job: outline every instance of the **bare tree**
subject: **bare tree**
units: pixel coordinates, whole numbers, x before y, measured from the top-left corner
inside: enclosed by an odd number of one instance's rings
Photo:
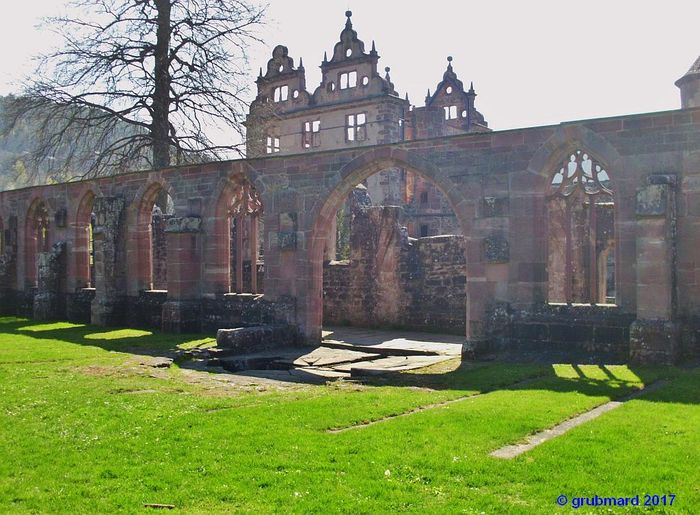
[[[28,122],[34,127],[36,143],[32,153],[32,166],[52,170],[52,176],[98,176],[143,167],[166,168],[175,156],[177,162],[215,159],[242,149],[239,138],[234,135],[229,143],[217,144],[206,131],[219,132],[232,129],[240,135],[246,109],[247,47],[258,40],[255,30],[262,24],[265,8],[245,0],[75,0],[70,6],[70,15],[48,19],[46,24],[64,38],[65,46],[60,50],[41,57],[35,78],[27,80],[23,94],[14,98],[5,112],[4,132],[11,131]]]

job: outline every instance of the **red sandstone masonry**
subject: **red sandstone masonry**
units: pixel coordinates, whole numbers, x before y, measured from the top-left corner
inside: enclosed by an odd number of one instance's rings
[[[264,207],[266,298],[272,301],[291,295],[294,299],[296,323],[309,339],[319,334],[322,316],[322,247],[334,209],[353,185],[373,173],[389,167],[407,168],[428,179],[444,192],[466,233],[467,295],[469,299],[468,324],[475,328],[474,338],[484,337],[478,332],[504,280],[504,267],[509,270],[506,288],[508,299],[523,307],[523,299],[538,297],[542,279],[531,267],[542,262],[542,232],[546,226],[546,211],[542,206],[548,178],[568,152],[577,147],[593,154],[608,169],[616,189],[619,265],[618,302],[623,312],[634,315],[641,291],[630,272],[638,263],[636,241],[655,233],[654,224],[642,224],[635,215],[635,195],[652,173],[676,174],[685,209],[678,213],[679,239],[677,262],[693,264],[698,275],[697,246],[686,243],[700,241],[698,214],[693,207],[700,204],[700,188],[682,179],[697,172],[700,161],[700,108],[579,122],[485,134],[470,134],[351,149],[225,162],[131,174],[67,184],[38,187],[0,193],[0,215],[7,230],[13,217],[17,222],[16,270],[4,280],[4,286],[27,293],[26,278],[32,279],[34,254],[27,233],[29,207],[36,198],[45,201],[50,218],[49,243],[67,242],[67,295],[84,281],[85,244],[75,232],[80,223],[77,206],[89,188],[104,197],[122,197],[126,203],[117,242],[116,295],[136,297],[149,276],[150,256],[144,230],[142,210],[154,188],[167,187],[175,203],[175,216],[202,216],[200,263],[187,264],[188,253],[167,250],[168,258],[194,279],[182,279],[181,286],[200,295],[222,290],[227,252],[222,244],[221,213],[210,207],[225,204],[221,197],[232,193],[221,189],[219,182],[240,175],[250,181],[260,193]],[[510,199],[510,208],[503,216],[511,251],[508,263],[499,265],[498,274],[482,263],[483,242],[498,225],[478,222],[483,198],[496,192]],[[678,310],[690,317],[700,317],[696,282],[678,282]],[[297,213],[296,247],[281,250],[277,244],[279,219],[282,213]],[[54,224],[55,216],[65,208],[68,217],[64,228]],[[200,197],[200,212],[192,212],[190,197]],[[507,178],[489,190],[485,187],[493,178]],[[655,302],[644,294],[643,305]]]

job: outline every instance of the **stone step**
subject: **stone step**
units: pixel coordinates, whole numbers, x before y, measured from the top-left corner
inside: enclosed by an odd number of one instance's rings
[[[437,356],[443,354],[439,352],[425,349],[412,349],[392,347],[383,347],[376,345],[364,345],[352,344],[329,339],[321,341],[321,347],[357,351],[372,354],[378,354],[382,356]]]

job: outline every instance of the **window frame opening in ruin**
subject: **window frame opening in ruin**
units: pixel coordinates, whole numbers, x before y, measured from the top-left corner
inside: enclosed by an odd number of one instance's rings
[[[445,106],[443,107],[444,111],[444,118],[446,121],[453,120],[458,118],[458,114],[457,107],[456,105],[448,105],[450,106]]]
[[[0,216],[0,259],[5,253],[6,248],[6,244],[5,229],[4,220],[2,216]]]
[[[273,88],[273,102],[278,103],[288,100],[289,94],[289,85],[283,85],[277,86]]]
[[[82,198],[76,213],[75,226],[75,241],[73,250],[75,266],[75,281],[76,289],[90,289],[95,288],[94,247],[94,228],[95,222],[94,205],[96,196],[93,191],[87,191]]]
[[[39,253],[46,252],[50,250],[52,232],[51,227],[51,219],[48,204],[43,198],[37,198],[32,202],[26,216],[25,225],[25,288],[36,288],[38,285],[38,257]]]
[[[617,208],[612,177],[606,166],[591,153],[581,148],[576,148],[567,153],[557,170],[550,174],[547,183],[546,211],[547,275],[547,302],[551,305],[588,305],[611,306],[619,304],[618,267]]]
[[[280,148],[280,137],[273,135],[267,135],[265,140],[266,144],[265,147],[267,155],[272,154],[279,153],[281,149]]]
[[[353,71],[342,72],[339,74],[338,81],[340,89],[342,90],[354,88],[357,86],[357,79],[358,75],[356,70],[351,70]]]
[[[313,120],[309,120],[302,122],[302,148],[307,149],[313,147],[318,147],[321,143],[320,139],[321,123],[321,119],[315,119]]]
[[[260,277],[264,271],[263,253],[264,249],[264,212],[262,200],[255,188],[249,181],[241,179],[231,191],[228,199],[226,217],[227,223],[226,235],[228,273],[228,293],[245,294],[260,294],[263,290]]]
[[[367,112],[360,112],[346,115],[346,142],[356,142],[365,141],[367,138]],[[362,122],[358,121],[362,116]]]
[[[348,321],[344,322],[359,327],[370,327],[378,325],[393,328],[402,327],[407,331],[435,329],[439,326],[442,331],[467,335],[467,320],[466,250],[467,241],[465,237],[458,245],[456,266],[464,268],[465,282],[453,281],[449,288],[461,292],[458,297],[449,296],[459,304],[454,308],[457,318],[453,320],[454,325],[441,324],[436,312],[444,312],[444,306],[436,307],[446,299],[442,296],[439,303],[435,297],[434,310],[429,299],[421,298],[419,302],[407,288],[409,284],[401,278],[402,274],[396,264],[410,261],[409,254],[418,256],[422,251],[422,245],[429,245],[428,240],[421,242],[420,238],[408,238],[406,230],[399,226],[397,230],[386,226],[387,233],[382,229],[372,237],[378,238],[376,245],[376,261],[372,265],[377,275],[376,279],[369,279],[374,288],[353,286],[350,291],[363,292],[361,296],[368,309],[367,313],[380,313],[383,309],[387,314],[367,315],[369,320],[376,316],[377,325],[371,322],[359,323],[353,322],[352,315],[348,314]],[[460,233],[464,234],[464,223],[459,217],[453,203],[438,182],[429,174],[419,171],[415,167],[394,159],[383,159],[362,168],[360,173],[356,172],[346,177],[331,193],[321,209],[313,229],[311,239],[312,284],[311,297],[315,297],[316,287],[318,287],[319,300],[314,303],[318,310],[320,324],[329,323],[328,317],[323,315],[330,309],[334,312],[341,312],[337,305],[331,306],[327,304],[329,300],[327,288],[336,284],[336,272],[343,276],[343,268],[350,270],[357,265],[352,259],[362,259],[364,247],[369,239],[359,234],[352,234],[353,240],[350,259],[336,260],[328,248],[340,240],[339,236],[333,242],[333,235],[339,235],[338,213],[345,207],[348,197],[354,194],[357,187],[384,170],[400,169],[420,177],[437,188],[446,196],[451,210],[458,222]],[[370,207],[366,215],[372,218],[393,224],[392,211],[401,209],[387,205],[384,209],[373,212],[378,206]],[[409,320],[410,309],[418,309],[425,315],[427,322],[415,324]],[[396,315],[392,312],[404,309],[397,315],[404,323],[393,323],[384,321],[383,316],[389,320]],[[389,300],[395,293],[409,308]],[[382,238],[390,234],[394,235],[386,249]],[[375,305],[373,300],[367,300],[368,291],[372,291],[372,299],[381,299]],[[378,285],[386,286],[390,282],[388,295]],[[417,281],[413,287],[417,291],[421,289]],[[358,278],[368,274],[357,273],[353,276]],[[395,255],[400,247],[399,252],[407,255]],[[331,320],[331,326],[339,322]],[[393,273],[396,277],[386,278]],[[378,294],[371,290],[381,290]],[[422,279],[428,281],[429,275]],[[440,271],[436,267],[435,274]],[[441,288],[446,284],[441,282]]]
[[[163,182],[155,182],[150,185],[142,196],[138,205],[136,229],[133,236],[136,240],[137,252],[137,266],[135,272],[137,276],[137,291],[155,292],[162,291],[167,291],[167,239],[165,231],[166,218],[174,215],[174,200],[169,186]]]

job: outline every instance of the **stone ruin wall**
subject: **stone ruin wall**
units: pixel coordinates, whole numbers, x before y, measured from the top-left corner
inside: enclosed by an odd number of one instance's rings
[[[700,322],[700,107],[482,134],[468,134],[352,149],[215,163],[0,192],[0,217],[5,242],[0,267],[0,303],[4,312],[88,321],[100,325],[150,326],[178,332],[210,331],[214,328],[282,322],[293,324],[309,342],[319,338],[323,313],[323,250],[335,211],[357,183],[384,169],[410,169],[436,184],[452,205],[464,234],[466,342],[476,347],[529,344],[573,346],[578,338],[583,349],[628,344],[630,358],[638,362],[673,362],[698,352]],[[604,163],[615,185],[616,305],[612,307],[548,305],[546,186],[564,158],[579,147]],[[392,222],[396,213],[367,211],[367,237],[353,242],[356,265],[373,272],[361,275],[328,266],[327,291],[341,283],[356,316],[374,324],[368,312],[394,326],[419,319],[411,309],[428,305],[420,295],[448,303],[440,308],[424,310],[434,316],[444,312],[457,321],[459,301],[446,300],[445,291],[462,286],[445,284],[446,270],[428,267],[428,256],[442,240],[416,240],[406,249]],[[255,187],[264,205],[264,295],[230,293],[226,207],[243,178]],[[167,292],[150,292],[150,268],[145,236],[155,190],[170,193],[175,211],[164,227],[167,265]],[[89,222],[90,211],[81,211],[82,199],[94,196],[95,287],[88,289],[79,268],[86,246],[75,231]],[[40,251],[32,235],[32,216],[40,202],[49,231],[48,245]],[[64,258],[53,260],[42,255],[64,241]],[[340,309],[326,305],[327,318],[340,321]],[[369,220],[377,221],[393,230],[376,230]],[[440,327],[453,322],[438,320]]]
[[[368,207],[355,214],[352,221],[351,258],[343,261],[328,261],[324,263],[324,325],[350,325],[364,327],[402,328],[415,330],[464,334],[466,321],[466,270],[464,237],[459,235],[447,235],[414,239],[406,236],[400,225],[400,207]]]

